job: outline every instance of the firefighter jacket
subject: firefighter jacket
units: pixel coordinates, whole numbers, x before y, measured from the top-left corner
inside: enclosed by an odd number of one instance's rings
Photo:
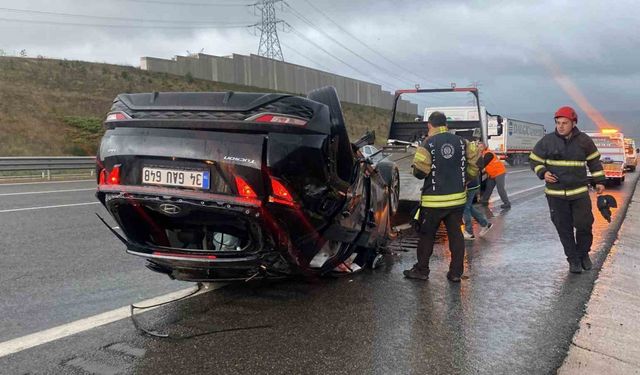
[[[494,179],[499,176],[506,173],[506,168],[504,165],[494,153],[488,150],[484,150],[482,154],[484,159],[485,166],[485,170],[489,178]]]
[[[475,144],[471,143],[456,135],[448,133],[446,127],[438,127],[432,129],[427,137],[417,149],[414,158],[412,167],[414,176],[425,180],[422,190],[421,207],[438,208],[448,208],[464,206],[466,202],[466,187],[467,181],[478,176],[477,162],[479,153]]]
[[[546,183],[545,193],[549,196],[571,199],[576,199],[588,194],[588,184],[587,167],[595,183],[602,183],[605,179],[605,175],[598,150],[591,138],[574,127],[568,139],[555,132],[546,135],[538,141],[530,155],[530,166],[540,179],[544,179],[544,175],[548,171],[554,174],[559,181],[555,183]]]

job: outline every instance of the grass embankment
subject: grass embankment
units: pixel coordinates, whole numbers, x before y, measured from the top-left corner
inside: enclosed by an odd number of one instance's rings
[[[264,89],[195,79],[189,76],[184,77],[145,71],[133,67],[76,61],[6,57],[0,57],[0,156],[50,156],[69,155],[78,156],[95,154],[103,130],[101,124],[116,95],[123,92],[181,91],[269,91]],[[387,133],[390,111],[351,103],[343,103],[343,109],[350,135],[354,140],[368,129],[376,130],[378,144],[383,142]]]

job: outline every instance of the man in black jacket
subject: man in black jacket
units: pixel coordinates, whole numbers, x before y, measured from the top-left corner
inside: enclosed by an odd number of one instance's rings
[[[546,180],[545,191],[550,209],[551,219],[557,230],[572,273],[581,273],[583,269],[588,270],[592,268],[592,263],[588,255],[593,241],[592,226],[594,220],[589,192],[587,172],[585,166],[589,169],[598,195],[603,193],[605,176],[599,153],[591,138],[578,130],[576,126],[578,118],[576,112],[570,107],[561,107],[555,114],[556,131],[546,135],[535,145],[530,157],[530,165],[540,179]]]
[[[469,178],[477,178],[478,174],[477,162],[479,154],[475,145],[454,134],[448,133],[446,116],[441,112],[433,112],[428,119],[428,136],[416,150],[412,166],[414,177],[424,180],[421,197],[421,204],[418,216],[420,238],[417,249],[417,263],[410,269],[404,271],[404,276],[411,279],[427,280],[429,276],[429,260],[432,254],[437,230],[441,222],[444,222],[448,235],[451,258],[447,279],[452,282],[460,282],[464,271],[464,261],[465,247],[463,234],[461,228],[464,207],[467,201],[466,185]]]

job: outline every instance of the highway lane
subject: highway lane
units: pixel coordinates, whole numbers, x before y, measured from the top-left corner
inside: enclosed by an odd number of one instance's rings
[[[0,211],[38,207],[68,205],[68,204],[91,203],[98,202],[95,198],[95,190],[96,186],[95,181],[81,181],[83,182],[65,183],[54,183],[15,185],[6,186],[0,185]]]
[[[107,372],[150,374],[191,373],[308,373],[341,374],[346,372],[379,374],[432,373],[452,374],[482,373],[538,374],[552,372],[561,363],[596,276],[595,271],[579,275],[569,275],[559,242],[550,222],[544,196],[540,193],[514,203],[513,209],[494,219],[497,227],[484,239],[469,244],[466,265],[470,279],[458,286],[449,284],[444,277],[449,257],[443,243],[438,245],[432,261],[432,276],[428,284],[404,280],[400,271],[414,262],[414,253],[399,253],[389,257],[385,269],[344,278],[303,283],[294,281],[267,285],[254,284],[229,287],[143,315],[140,319],[147,326],[188,338],[166,340],[150,339],[135,332],[129,321],[122,321],[0,359],[0,366],[10,372],[58,373]],[[600,266],[612,239],[611,227],[597,216],[594,260]],[[611,191],[621,200],[628,196],[632,183]]]
[[[148,271],[144,266],[144,260],[125,254],[123,246],[95,216],[96,211],[108,219],[108,215],[100,204],[91,205],[38,209],[26,211],[6,212],[1,210],[41,207],[89,202],[94,202],[95,182],[84,182],[73,188],[81,189],[93,186],[91,191],[20,195],[0,195],[0,270],[0,309],[3,317],[0,321],[0,341],[38,331],[186,287],[186,283],[175,282],[164,276]],[[46,190],[69,190],[69,184],[0,186],[0,194],[20,192],[38,192]]]

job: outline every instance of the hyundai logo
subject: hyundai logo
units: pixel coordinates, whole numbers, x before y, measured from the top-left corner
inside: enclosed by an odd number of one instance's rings
[[[173,204],[164,203],[159,206],[160,210],[161,210],[165,213],[171,215],[173,215],[177,214],[181,212],[181,208],[180,207]]]

